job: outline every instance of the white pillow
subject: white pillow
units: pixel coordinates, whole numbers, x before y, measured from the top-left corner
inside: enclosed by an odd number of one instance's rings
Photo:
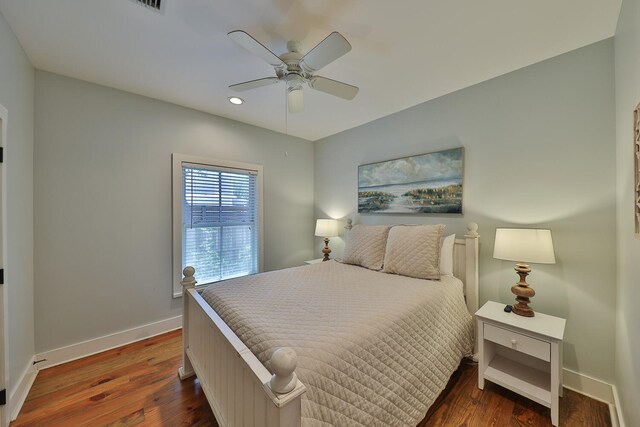
[[[453,277],[453,252],[455,241],[455,234],[453,234],[443,238],[442,240],[440,258],[440,265],[439,267],[441,276]]]
[[[424,279],[439,280],[440,276],[439,264],[440,260],[440,245],[444,224],[433,225],[395,226],[389,231],[385,253],[383,272]]]

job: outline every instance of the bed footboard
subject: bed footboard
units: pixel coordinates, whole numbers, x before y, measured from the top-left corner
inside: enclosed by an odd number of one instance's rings
[[[297,378],[295,371],[297,361],[295,353],[292,349],[282,348],[275,351],[270,361],[274,375],[271,374],[199,294],[195,289],[194,267],[186,267],[183,272],[183,342],[184,346],[183,365],[178,371],[181,379],[196,375],[220,426],[265,426],[270,427],[299,426],[301,422],[301,397],[306,391],[305,387]]]

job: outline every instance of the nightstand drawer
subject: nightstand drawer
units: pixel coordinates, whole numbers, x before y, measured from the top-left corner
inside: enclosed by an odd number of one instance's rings
[[[540,340],[515,332],[484,323],[484,339],[494,342],[501,345],[546,361],[550,362],[550,343],[545,341]]]

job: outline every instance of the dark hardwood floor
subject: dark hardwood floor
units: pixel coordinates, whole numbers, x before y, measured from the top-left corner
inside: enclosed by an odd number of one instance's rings
[[[181,382],[176,374],[181,362],[181,331],[175,331],[42,371],[38,375],[18,418],[10,427],[35,426],[218,426],[197,380],[193,378]],[[463,361],[446,388],[419,426],[464,426],[468,427],[505,426],[551,426],[549,409],[532,402],[498,386],[489,383],[483,392],[477,388],[477,366]],[[588,427],[611,426],[608,406],[566,389],[560,404],[560,426]]]

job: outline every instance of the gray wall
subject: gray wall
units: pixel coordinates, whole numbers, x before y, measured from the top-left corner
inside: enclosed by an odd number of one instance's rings
[[[301,264],[312,257],[313,233],[313,177],[312,146],[310,142],[132,94],[44,72],[36,71],[35,166],[35,263],[36,351],[42,352],[181,314],[181,299],[172,299],[171,208],[171,152],[261,164],[264,168],[265,269],[270,270]]]
[[[33,158],[34,148],[33,125],[34,70],[3,16],[0,13],[0,102],[8,111],[8,138],[4,165],[7,169],[7,226],[6,235],[8,246],[6,272],[6,291],[8,295],[8,336],[6,340],[10,380],[8,385],[9,395],[13,395],[17,382],[27,369],[31,368],[31,361],[34,354],[33,257]]]
[[[640,238],[634,236],[635,228],[633,214],[633,187],[634,183],[633,162],[632,112],[635,106],[640,100],[640,57],[638,53],[640,45],[640,0],[623,0],[615,41],[616,108],[617,138],[617,212],[618,272],[616,355],[616,383],[621,401],[626,425],[631,426],[640,426],[640,407],[637,400],[640,395],[640,368],[638,364],[640,357],[640,312],[637,305],[640,300]]]
[[[443,222],[451,230],[462,235],[468,222],[477,222],[480,227],[480,299],[510,303],[514,300],[509,288],[517,279],[511,262],[494,260],[492,256],[495,228],[503,226],[541,227],[552,229],[557,259],[556,265],[534,265],[529,281],[536,290],[533,306],[538,311],[567,318],[564,364],[566,368],[609,382],[614,380],[615,303],[615,145],[613,41],[607,40],[459,91],[317,142],[314,147],[316,216],[351,217],[358,223]],[[445,149],[465,146],[464,216],[394,216],[357,214],[357,165]],[[335,238],[334,249],[340,253],[340,242]]]

